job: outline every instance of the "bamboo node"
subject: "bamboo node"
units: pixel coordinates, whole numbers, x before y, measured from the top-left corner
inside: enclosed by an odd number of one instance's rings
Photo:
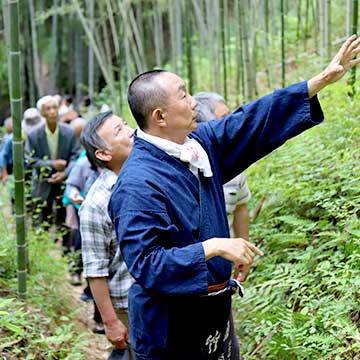
[[[15,214],[16,219],[17,218],[22,218],[26,216],[23,214],[17,215],[19,214]]]
[[[13,103],[14,102],[22,102],[23,100],[22,96],[21,98],[11,98],[11,102]]]

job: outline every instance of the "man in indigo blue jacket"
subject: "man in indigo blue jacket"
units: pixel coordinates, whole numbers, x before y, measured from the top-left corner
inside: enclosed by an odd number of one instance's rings
[[[129,86],[128,97],[130,108],[139,126],[134,141],[134,147],[119,176],[109,204],[109,212],[115,227],[121,250],[130,272],[136,280],[129,291],[129,310],[131,343],[138,359],[172,360],[231,359],[229,319],[231,308],[231,295],[238,284],[231,278],[232,264],[235,269],[234,279],[245,280],[255,254],[263,254],[254,245],[241,238],[230,238],[226,214],[222,185],[244,170],[250,165],[283,144],[288,139],[321,122],[324,116],[315,94],[323,88],[341,78],[349,68],[360,62],[355,56],[360,53],[360,40],[354,35],[348,39],[326,69],[308,81],[292,85],[239,108],[222,120],[196,124],[196,103],[187,91],[183,80],[175,74],[160,70],[155,70],[138,75]]]

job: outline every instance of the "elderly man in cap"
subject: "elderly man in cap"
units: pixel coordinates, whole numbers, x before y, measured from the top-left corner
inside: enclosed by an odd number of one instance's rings
[[[44,118],[42,118],[38,109],[31,107],[33,108],[29,108],[24,112],[23,116],[22,125],[21,123],[23,136],[26,139],[28,133],[34,129],[36,127],[45,124],[45,122]]]
[[[57,225],[63,225],[65,218],[65,210],[62,204],[62,199],[64,182],[70,171],[78,155],[78,148],[75,131],[68,125],[59,123],[58,114],[59,105],[57,100],[52,96],[46,96],[37,101],[37,107],[41,115],[45,120],[45,124],[39,126],[33,129],[27,136],[25,148],[25,154],[28,168],[32,168],[32,197],[34,200],[34,208],[40,211],[36,220],[40,223],[45,222],[52,222],[53,206],[56,205],[56,214],[55,221]],[[67,246],[65,239],[63,237],[63,245]]]

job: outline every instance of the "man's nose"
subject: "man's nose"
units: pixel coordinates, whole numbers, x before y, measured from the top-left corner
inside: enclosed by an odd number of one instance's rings
[[[195,99],[191,96],[190,95],[191,101],[191,106],[192,110],[196,110],[195,109],[197,105],[197,103]]]

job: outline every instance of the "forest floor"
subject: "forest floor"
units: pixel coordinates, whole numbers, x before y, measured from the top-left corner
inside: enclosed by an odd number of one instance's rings
[[[75,286],[70,284],[71,281],[70,274],[68,274],[67,283],[63,290],[66,292],[65,297],[71,297],[72,309],[76,309],[75,325],[79,333],[85,334],[85,339],[89,342],[85,350],[84,348],[84,354],[88,360],[100,360],[107,359],[111,350],[111,345],[104,334],[94,334],[91,329],[94,325],[93,317],[94,311],[94,306],[93,301],[84,302],[80,298],[86,286],[86,280],[82,278],[82,284]],[[55,256],[61,254],[61,250],[59,245],[59,251]]]
[[[92,360],[100,360],[107,359],[109,355],[111,348],[110,344],[107,340],[105,335],[99,334],[94,334],[91,330],[92,326],[94,325],[94,321],[92,320],[94,308],[92,301],[86,302],[79,299],[86,285],[74,286],[69,284],[66,288],[68,293],[72,297],[73,301],[73,307],[79,309],[76,318],[77,323],[76,326],[78,328],[79,332],[86,333],[86,337],[89,341],[89,344],[86,350],[87,359]]]

